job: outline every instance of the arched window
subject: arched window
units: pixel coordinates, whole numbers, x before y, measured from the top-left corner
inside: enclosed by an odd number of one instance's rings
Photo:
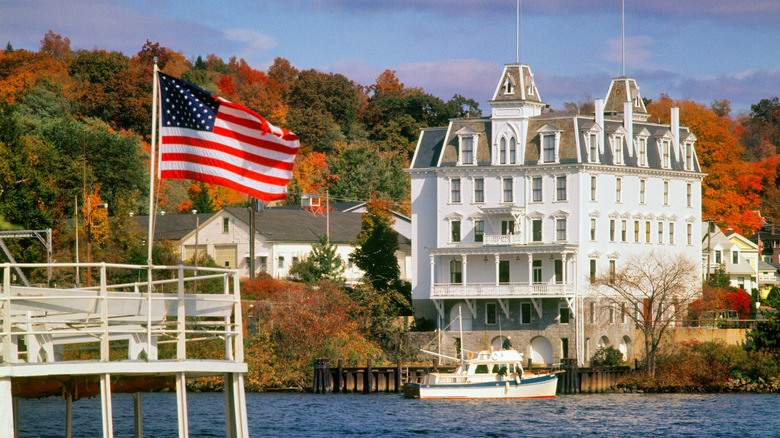
[[[516,162],[516,141],[514,137],[513,136],[510,140],[509,155],[509,163],[511,164],[515,164]]]
[[[499,152],[500,154],[500,164],[506,164],[507,162],[506,138],[502,137],[500,140]]]

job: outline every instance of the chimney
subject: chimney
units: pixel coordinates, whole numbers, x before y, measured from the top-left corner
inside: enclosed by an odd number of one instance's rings
[[[670,129],[672,137],[672,144],[679,157],[680,148],[679,141],[679,107],[671,107],[671,122]]]
[[[604,147],[605,135],[604,112],[604,99],[597,98],[594,102],[595,112],[595,123],[599,126],[601,130],[599,134],[599,143],[602,149]]]
[[[624,102],[624,127],[627,132],[626,137],[626,142],[629,155],[632,155],[633,143],[633,102],[629,100],[629,101]]]

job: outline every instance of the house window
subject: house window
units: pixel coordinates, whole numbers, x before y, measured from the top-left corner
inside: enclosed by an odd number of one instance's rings
[[[569,358],[569,351],[568,338],[561,338],[561,344],[562,358]]]
[[[499,283],[506,284],[510,283],[510,271],[509,260],[499,260]]]
[[[532,265],[532,278],[533,284],[542,284],[542,260],[533,260]]]
[[[285,266],[285,257],[283,256],[279,256],[278,261],[278,268],[284,268]]]
[[[514,221],[501,221],[501,234],[504,235],[510,235],[514,234]]]
[[[565,201],[567,197],[567,190],[566,185],[567,181],[566,176],[558,176],[556,179],[556,201]]]
[[[686,163],[686,170],[693,170],[692,160],[693,150],[693,145],[690,143],[685,143]]]
[[[593,163],[598,162],[598,135],[594,133],[590,133],[592,134],[588,134],[589,154],[589,162]]]
[[[644,179],[640,179],[639,183],[640,183],[639,203],[644,204],[645,202],[645,198],[646,180]]]
[[[610,219],[610,227],[609,234],[610,242],[614,242],[615,240],[616,224],[616,220],[614,219]]]
[[[621,236],[621,240],[622,242],[626,242],[627,240],[627,222],[626,220],[622,220]]]
[[[484,203],[484,178],[474,178],[474,203]]]
[[[565,303],[560,303],[559,308],[559,323],[562,324],[568,324],[570,320],[570,310],[567,304],[564,302]]]
[[[609,307],[608,310],[608,321],[610,324],[614,323],[614,309],[611,307]]]
[[[500,164],[506,164],[507,162],[507,145],[506,138],[502,137],[500,140],[499,152],[500,158]]]
[[[664,180],[663,185],[663,191],[664,189],[663,197],[664,205],[668,206],[669,204],[669,182]]]
[[[563,284],[564,281],[563,276],[563,265],[562,260],[558,259],[557,258],[554,262],[555,276],[555,280],[556,284]]]
[[[475,220],[474,223],[474,241],[477,242],[483,242],[484,240],[484,221],[482,220]]]
[[[616,276],[616,264],[615,260],[609,260],[609,279],[610,283],[614,283]]]
[[[486,315],[486,321],[485,319],[486,324],[492,325],[497,323],[497,308],[496,303],[486,303],[485,307]]]
[[[639,151],[638,156],[639,160],[639,166],[643,167],[647,166],[647,139],[643,137],[638,138],[639,146]]]
[[[459,220],[452,220],[451,222],[450,220],[451,230],[451,242],[456,243],[456,242],[460,242],[461,238],[461,221]]]
[[[450,188],[451,196],[450,203],[461,203],[461,180],[458,178],[454,178],[450,180]]]
[[[293,256],[292,259],[292,264],[290,265],[294,265],[298,264],[299,260],[299,257],[295,256]]]
[[[596,201],[597,199],[597,189],[596,191],[597,184],[597,180],[596,176],[591,176],[590,183],[590,200],[592,201]]]
[[[634,242],[638,243],[640,240],[640,221],[636,220],[634,222]]]
[[[543,146],[543,161],[546,163],[555,162],[555,134],[542,136]]]
[[[541,242],[542,240],[542,220],[540,219],[536,219],[532,220],[532,241],[535,242]]]
[[[461,160],[461,164],[474,164],[474,158],[473,137],[461,137],[461,153],[462,157]]]
[[[560,218],[556,219],[556,238],[558,241],[562,241],[566,240],[567,236],[566,235],[566,219],[564,218]]]
[[[686,195],[687,203],[687,207],[691,207],[692,205],[692,185],[691,183],[687,183],[687,191]]]
[[[517,146],[516,141],[514,137],[513,136],[510,140],[509,145],[510,145],[509,152],[509,163],[511,164],[515,164],[516,160],[516,148]]]
[[[595,304],[594,302],[590,302],[589,305],[589,321],[591,324],[595,323]]]
[[[621,323],[626,323],[627,321],[627,314],[626,307],[625,303],[621,303],[621,319],[620,317]]]
[[[739,252],[737,251],[732,251],[732,263],[734,264],[738,264],[739,262]]]
[[[260,256],[259,259],[259,266],[256,268],[258,269],[262,272],[267,272],[267,256]]]
[[[521,303],[521,324],[530,324],[531,322],[531,303],[526,302],[522,302],[524,303]]]
[[[717,264],[721,264],[722,262],[722,254],[721,250],[716,250],[714,251],[714,255],[715,263]]]
[[[668,225],[669,244],[674,244],[674,223],[672,222],[671,221]]]
[[[623,136],[614,136],[614,164],[623,164]]]
[[[670,141],[668,140],[663,140],[662,143],[662,164],[664,168],[670,168]]]
[[[542,177],[533,177],[532,180],[532,202],[542,202]]]
[[[591,241],[595,241],[596,239],[596,226],[597,222],[595,218],[591,218],[590,221],[590,237]]]
[[[622,198],[622,178],[617,176],[616,181],[616,202],[620,203]]]
[[[450,284],[462,284],[462,262],[458,260],[450,260]]]
[[[662,244],[663,242],[663,222],[660,221],[657,223],[658,227],[658,244]]]
[[[230,230],[230,219],[228,218],[223,218],[223,226],[222,233],[224,234],[228,234]]]
[[[738,277],[737,280],[737,287],[740,289],[745,290],[745,277]]]
[[[687,243],[688,245],[692,245],[692,224],[687,224]]]
[[[591,283],[595,283],[596,279],[596,260],[594,259],[590,259],[589,273],[590,277],[590,281]]]
[[[651,222],[649,221],[645,221],[645,241],[646,243],[650,243],[651,237]]]
[[[513,182],[512,178],[503,178],[502,181],[503,202],[508,203],[513,202]]]

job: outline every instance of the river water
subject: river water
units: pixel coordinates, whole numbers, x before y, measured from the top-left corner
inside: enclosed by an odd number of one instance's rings
[[[611,394],[559,396],[553,399],[507,400],[410,400],[396,394],[302,394],[272,393],[268,394],[246,394],[251,437],[359,437],[424,436],[437,437],[598,436],[619,437],[630,436],[653,437],[683,436],[708,437],[780,437],[780,394]],[[58,397],[38,400],[19,400],[20,436],[39,438],[64,436],[65,403]],[[191,437],[224,437],[224,396],[220,393],[188,394],[189,429]],[[143,394],[144,436],[158,438],[177,437],[176,400],[174,393]],[[73,405],[73,436],[80,438],[100,437],[102,432],[99,397],[76,401]],[[130,394],[114,394],[114,437],[133,437],[133,400]]]

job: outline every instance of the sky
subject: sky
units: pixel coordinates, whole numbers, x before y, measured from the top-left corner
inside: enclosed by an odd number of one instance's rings
[[[43,35],[50,30],[70,39],[72,49],[101,49],[134,55],[148,39],[181,53],[189,59],[214,54],[227,61],[232,56],[245,59],[252,68],[266,70],[277,56],[287,59],[297,68],[342,74],[361,85],[371,85],[386,68],[394,71],[401,82],[447,100],[458,94],[478,101],[485,115],[490,113],[489,103],[504,65],[518,61],[531,66],[541,98],[555,109],[562,109],[564,102],[577,102],[605,96],[611,79],[625,74],[636,79],[644,98],[657,99],[663,92],[675,99],[690,99],[708,105],[715,100],[729,99],[733,115],[746,114],[754,102],[780,95],[780,0],[625,0],[625,66],[621,61],[621,0],[521,0],[520,21],[515,0],[21,0],[0,0],[0,44],[10,42],[15,49],[39,50]]]

